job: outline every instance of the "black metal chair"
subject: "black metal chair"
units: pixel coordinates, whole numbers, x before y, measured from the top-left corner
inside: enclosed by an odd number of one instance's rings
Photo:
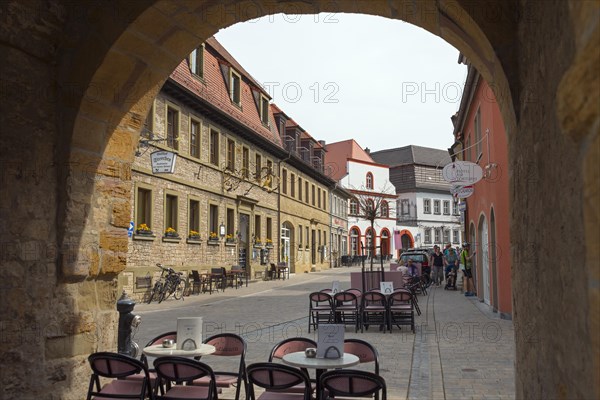
[[[249,383],[247,400],[275,400],[279,399],[292,400],[312,400],[311,390],[312,390],[310,381],[308,377],[302,370],[289,366],[276,363],[255,363],[248,366],[247,370]],[[254,392],[254,385],[265,389],[266,391],[257,398]],[[298,386],[305,388],[302,393],[290,393],[285,391]]]
[[[309,312],[308,331],[310,334],[312,326],[316,330],[318,327],[319,323],[328,323],[334,321],[334,313],[332,296],[330,294],[323,292],[314,292],[309,295]]]
[[[409,290],[403,289],[396,289],[388,299],[388,306],[389,326],[391,331],[393,324],[401,328],[401,325],[410,325],[413,333],[415,333],[414,311],[413,304],[413,299],[414,295]]]
[[[239,357],[239,359],[237,371],[214,371],[216,387],[236,387],[236,392],[235,399],[239,400],[240,396],[240,391],[243,385],[246,394],[248,385],[245,360],[247,346],[245,341],[241,336],[231,333],[221,333],[207,338],[203,343],[213,345],[217,350],[210,356],[235,357]],[[195,385],[205,386],[209,384],[207,377],[192,382]]]
[[[281,360],[285,354],[303,351],[309,348],[317,348],[317,343],[311,339],[303,337],[293,337],[282,340],[272,348],[268,361],[273,362],[275,358]],[[298,385],[286,390],[286,392],[297,393],[303,393],[304,389],[303,385]],[[311,385],[312,391],[316,390],[316,382],[311,381]],[[308,375],[311,376],[305,367],[300,369]]]
[[[99,352],[91,354],[88,358],[88,361],[92,370],[86,399],[91,400],[92,398],[103,399],[136,399],[143,400],[148,398],[152,400],[154,397],[148,368],[143,362],[134,358],[121,354],[110,352]],[[100,378],[113,379],[101,386]],[[126,379],[135,375],[140,375],[142,379]]]
[[[333,309],[335,316],[337,322],[346,325],[354,325],[356,333],[361,326],[360,315],[360,306],[357,295],[351,292],[345,291],[334,294],[333,300]]]
[[[379,376],[379,359],[378,352],[375,347],[368,342],[360,339],[344,339],[344,353],[347,353],[355,355],[359,358],[359,364],[366,364],[373,363],[374,373]],[[378,400],[379,398],[379,391],[375,395],[375,399]]]
[[[386,383],[383,377],[370,372],[351,369],[340,369],[325,372],[321,375],[319,385],[321,392],[319,398],[324,399],[329,398],[326,396],[338,398],[342,396],[345,398],[378,398],[377,395],[381,393],[381,400],[387,400],[387,390]]]
[[[374,291],[365,292],[361,297],[361,333],[366,326],[367,331],[370,325],[378,325],[383,327],[384,334],[388,327],[388,309],[386,296],[380,292]]]
[[[215,382],[215,375],[211,367],[204,363],[183,357],[166,356],[157,358],[154,362],[154,366],[157,374],[157,383],[154,389],[154,395],[157,400],[191,399],[196,400],[218,400],[217,389]],[[205,379],[208,385],[204,386],[191,385],[188,383],[201,379]]]

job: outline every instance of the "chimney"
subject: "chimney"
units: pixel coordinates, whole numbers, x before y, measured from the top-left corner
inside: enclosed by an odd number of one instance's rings
[[[318,142],[324,149],[326,146],[326,141],[324,140],[319,140]]]
[[[370,155],[370,150],[368,147],[364,149],[365,152]]]

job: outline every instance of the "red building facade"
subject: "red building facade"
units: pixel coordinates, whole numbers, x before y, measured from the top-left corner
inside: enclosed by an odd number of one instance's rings
[[[455,144],[454,149],[459,153],[458,158],[478,163],[482,167],[484,178],[474,185],[474,194],[467,198],[464,222],[465,233],[464,238],[471,243],[471,250],[476,252],[474,279],[478,298],[490,306],[504,318],[512,318],[511,271],[509,221],[509,189],[507,136],[498,104],[491,87],[470,64],[459,111],[453,116]],[[467,63],[462,56],[459,62]]]

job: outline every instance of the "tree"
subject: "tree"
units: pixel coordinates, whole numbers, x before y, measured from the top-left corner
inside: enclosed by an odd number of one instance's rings
[[[360,219],[369,221],[371,236],[375,231],[375,223],[378,218],[388,218],[391,213],[395,212],[395,207],[389,208],[389,196],[384,196],[396,193],[387,182],[382,188],[375,191],[363,187],[359,189],[348,189],[354,195],[350,200],[350,214]],[[375,241],[372,237],[370,241],[364,244],[369,247],[373,255],[375,251]],[[370,270],[373,271],[373,257],[370,258]]]

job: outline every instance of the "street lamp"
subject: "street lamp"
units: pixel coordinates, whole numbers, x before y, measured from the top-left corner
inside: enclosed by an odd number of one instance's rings
[[[219,234],[221,238],[225,237],[226,233],[226,228],[222,221],[219,227]]]

